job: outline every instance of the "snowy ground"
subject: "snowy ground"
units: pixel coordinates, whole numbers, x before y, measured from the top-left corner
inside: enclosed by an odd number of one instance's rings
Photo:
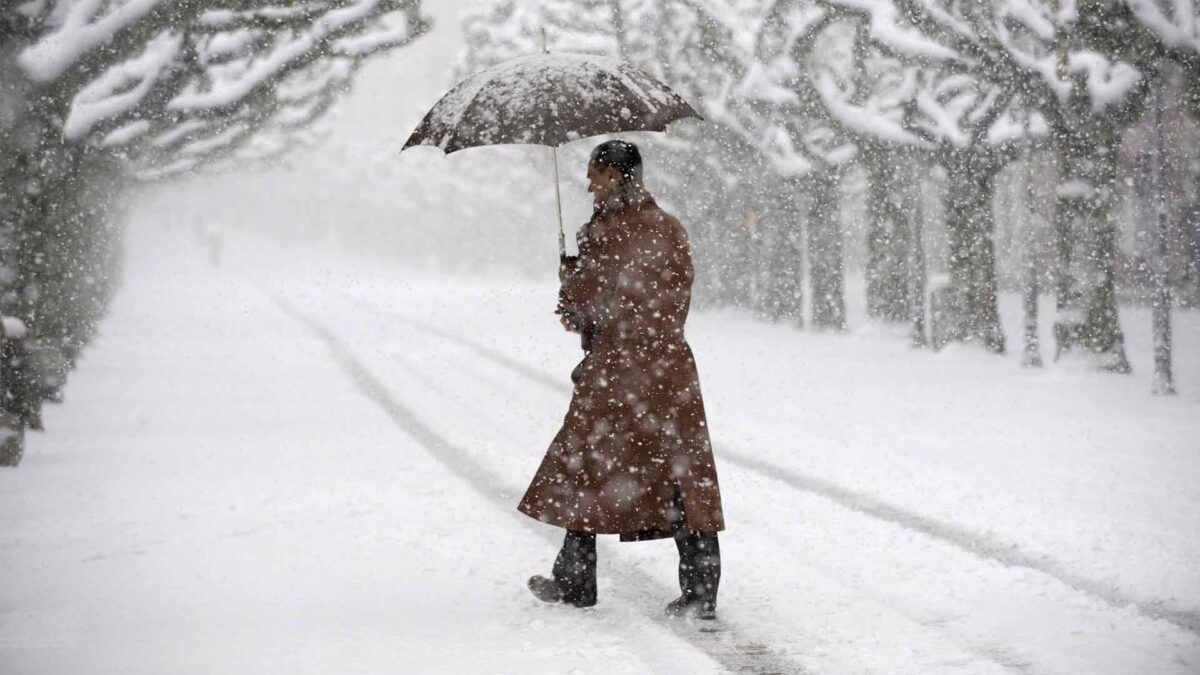
[[[720,633],[664,619],[660,608],[676,594],[672,544],[601,542],[601,604],[586,612],[537,604],[523,587],[529,574],[548,571],[560,533],[520,516],[513,507],[565,411],[578,342],[556,326],[553,284],[437,280],[234,239],[216,271],[186,233],[145,225],[134,228],[124,290],[69,386],[66,403],[47,411],[47,434],[31,436],[24,466],[0,474],[0,673],[262,673],[423,672],[1196,673],[1200,660],[1200,316],[1176,316],[1178,398],[1151,398],[1147,315],[1125,314],[1134,377],[1105,376],[1068,363],[1033,371],[965,347],[934,354],[910,349],[888,329],[861,328],[849,335],[816,335],[726,312],[698,313],[689,327],[708,403],[730,530],[725,534]],[[1016,313],[1006,312],[1010,339],[1018,337]]]

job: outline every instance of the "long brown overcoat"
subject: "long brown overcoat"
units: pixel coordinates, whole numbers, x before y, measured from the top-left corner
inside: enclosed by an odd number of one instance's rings
[[[695,532],[715,532],[725,529],[720,494],[695,361],[684,334],[694,276],[686,232],[680,222],[660,209],[650,196],[641,192],[636,198],[599,212],[588,225],[588,244],[577,259],[569,259],[561,273],[560,312],[587,326],[591,346],[580,368],[568,412],[518,508],[529,516],[567,529],[606,534],[622,534],[625,540],[667,536],[680,519],[675,496],[681,499],[686,529]]]

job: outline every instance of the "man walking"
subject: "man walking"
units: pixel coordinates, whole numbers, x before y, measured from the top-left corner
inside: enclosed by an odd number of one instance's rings
[[[579,256],[562,259],[558,313],[565,327],[581,334],[586,356],[572,374],[575,388],[567,415],[518,508],[531,517],[568,530],[550,577],[533,576],[528,587],[540,600],[584,607],[596,604],[596,534],[620,534],[622,542],[674,537],[678,549],[681,596],[667,605],[667,613],[714,619],[720,574],[718,532],[724,529],[721,499],[695,363],[683,331],[689,309],[693,272],[686,232],[680,222],[660,209],[643,187],[641,154],[635,144],[611,140],[594,149],[588,166],[589,190],[594,195],[594,215],[581,232]]]

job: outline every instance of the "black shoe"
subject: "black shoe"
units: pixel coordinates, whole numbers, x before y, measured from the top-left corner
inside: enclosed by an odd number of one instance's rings
[[[563,601],[563,592],[557,583],[552,579],[539,575],[535,575],[529,579],[528,584],[529,589],[537,599],[547,603],[559,603]]]
[[[561,603],[581,608],[594,606],[597,600],[595,594],[586,592],[571,594],[564,591],[556,580],[539,575],[535,575],[529,579],[528,584],[529,589],[537,599],[547,603]]]
[[[681,595],[666,606],[665,611],[669,616],[680,617],[692,615],[701,620],[716,620],[715,604],[698,597],[692,597]]]

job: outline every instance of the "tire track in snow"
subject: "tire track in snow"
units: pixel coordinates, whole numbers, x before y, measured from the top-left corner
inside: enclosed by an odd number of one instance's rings
[[[1028,569],[1048,576],[1076,591],[1095,598],[1116,609],[1130,609],[1149,619],[1165,621],[1194,634],[1200,635],[1200,613],[1169,607],[1165,602],[1136,599],[1113,586],[1080,575],[1054,559],[1025,552],[1018,544],[984,536],[956,524],[917,514],[871,496],[795,470],[783,467],[731,447],[722,441],[717,456],[755,474],[781,482],[794,489],[818,495],[848,509],[904,528],[948,544],[978,558],[994,561],[1007,567]],[[348,294],[343,294],[349,301],[365,310],[386,315],[417,330],[452,342],[543,387],[567,396],[571,395],[572,387],[525,363],[461,335],[392,311],[382,310]]]
[[[552,391],[569,397],[572,393],[572,388],[563,384],[560,378],[556,378],[526,363],[476,342],[428,323],[386,310],[382,310],[344,291],[337,291],[346,301],[368,315],[385,315],[391,320],[406,324],[411,329],[453,342],[488,361],[496,363],[509,370]],[[965,651],[987,661],[991,661],[1004,669],[1020,673],[1032,673],[1028,663],[1008,653],[1007,649],[969,644],[952,638],[952,642]],[[412,372],[411,364],[405,361],[400,364]],[[928,628],[932,625],[916,619],[916,623]],[[742,468],[753,474],[758,473],[752,469]],[[473,369],[464,369],[464,372],[474,373]]]
[[[362,394],[380,407],[397,426],[424,447],[431,456],[451,473],[462,479],[473,489],[505,510],[512,509],[512,493],[510,489],[496,490],[504,483],[473,460],[468,452],[450,442],[389,393],[385,385],[358,360],[340,337],[322,323],[299,310],[279,294],[273,294],[274,301],[281,310],[299,323],[326,346],[337,365],[343,370]],[[723,620],[718,625],[718,629],[707,632],[695,628],[693,622],[651,615],[648,620],[682,639],[731,673],[751,673],[763,675],[803,674],[810,673],[803,666],[754,639],[737,626]],[[633,589],[645,594],[661,590],[658,583],[638,568],[632,566],[629,570]],[[532,520],[519,516],[534,532],[557,546],[558,538],[543,528],[535,528]]]

